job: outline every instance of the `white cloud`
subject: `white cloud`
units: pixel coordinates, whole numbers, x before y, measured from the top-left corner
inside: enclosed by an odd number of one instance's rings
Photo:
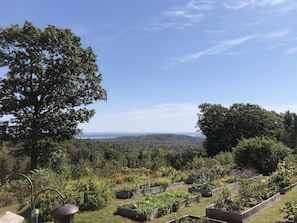
[[[282,37],[287,35],[292,31],[288,30],[282,30],[284,31],[273,32],[267,33],[260,35],[259,34],[259,38],[266,40],[267,39],[274,39]]]
[[[151,118],[172,117],[180,117],[191,116],[197,109],[197,105],[190,104],[186,103],[177,104],[169,103],[165,103],[167,104],[162,104],[153,106],[148,108],[142,108],[126,112],[122,112],[120,115],[127,118],[128,117],[131,119],[141,119],[149,117]]]
[[[287,29],[285,30],[277,31],[273,32],[258,34],[254,34],[228,40],[222,41],[218,44],[214,46],[204,50],[182,56],[175,59],[170,63],[170,66],[172,66],[183,63],[190,62],[197,60],[204,56],[209,55],[215,55],[224,53],[231,56],[232,55],[245,54],[249,51],[245,49],[238,51],[228,52],[228,50],[235,47],[243,44],[253,39],[253,40],[258,41],[263,40],[267,41],[268,40],[272,40],[279,39],[283,37],[288,36],[291,32],[291,30]],[[287,54],[291,54],[296,53],[296,47],[288,49],[285,53]],[[278,45],[273,44],[275,45],[267,48],[270,49],[270,50],[283,45],[286,43],[278,43]],[[291,41],[295,39],[290,39]]]
[[[250,7],[261,7],[278,5],[283,3],[287,1],[288,0],[228,0],[223,3],[223,4],[225,8],[236,10],[242,9]]]
[[[147,31],[152,30],[157,30],[161,29],[170,28],[182,29],[194,26],[194,25],[202,20],[205,16],[205,11],[213,10],[215,2],[214,0],[191,0],[186,4],[182,6],[177,6],[169,10],[164,11],[159,18],[155,19],[149,26],[140,26],[139,29]]]
[[[235,46],[242,44],[255,37],[254,35],[249,35],[251,36],[246,36],[239,38],[232,39],[224,41],[215,46],[212,47],[205,50],[190,54],[187,55],[176,59],[170,64],[173,65],[174,65],[187,62],[190,62],[198,59],[205,55],[216,54],[218,54],[226,51]]]
[[[297,47],[294,47],[290,48],[286,50],[285,49],[285,54],[293,54],[297,53]]]

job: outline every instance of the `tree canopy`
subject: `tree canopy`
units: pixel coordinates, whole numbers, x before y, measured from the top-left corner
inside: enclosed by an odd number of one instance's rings
[[[202,133],[206,136],[206,140],[204,142],[204,146],[207,151],[208,155],[212,156],[222,151],[231,151],[233,147],[237,145],[238,141],[243,138],[262,137],[262,136],[271,137],[277,136],[278,131],[282,129],[283,121],[280,115],[266,110],[257,105],[249,104],[234,104],[228,108],[225,107],[219,104],[211,104],[205,103],[199,105],[200,112],[198,116],[197,126]]]
[[[12,25],[7,28],[0,28],[0,66],[8,70],[0,80],[0,135],[2,140],[7,139],[11,139],[23,142],[25,151],[31,155],[31,168],[36,168],[45,151],[44,147],[48,148],[50,140],[57,141],[71,138],[78,133],[77,127],[79,123],[88,121],[94,115],[95,111],[86,106],[98,100],[107,100],[107,91],[101,86],[102,76],[97,65],[96,56],[91,47],[83,48],[79,37],[72,33],[71,29],[61,29],[49,24],[44,30],[35,27],[31,22],[25,21],[23,27],[16,25]]]

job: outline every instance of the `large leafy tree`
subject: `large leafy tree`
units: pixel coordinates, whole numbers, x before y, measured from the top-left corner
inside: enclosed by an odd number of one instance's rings
[[[198,119],[197,126],[202,133],[207,137],[203,144],[207,152],[210,156],[217,154],[221,151],[227,151],[228,145],[228,136],[225,131],[226,131],[225,124],[227,121],[228,108],[225,107],[219,104],[213,104],[205,103],[199,105],[200,113],[198,113]]]
[[[297,146],[297,114],[289,111],[287,111],[283,114],[283,121],[284,127],[283,140],[282,140],[286,145],[295,150],[296,150]]]
[[[31,157],[31,169],[36,168],[49,145],[49,141],[54,141],[63,140],[71,138],[78,133],[77,127],[79,123],[86,122],[94,115],[95,111],[87,108],[88,105],[98,100],[107,100],[107,94],[105,90],[101,85],[102,78],[96,60],[96,56],[91,47],[83,48],[79,37],[72,33],[71,29],[61,29],[49,24],[44,30],[35,27],[31,22],[25,21],[23,28],[16,24],[6,28],[0,28],[0,67],[4,67],[6,72],[0,80],[0,133],[2,140],[6,139],[23,142],[25,151],[29,153]]]
[[[222,151],[231,151],[232,147],[236,146],[239,140],[243,138],[250,138],[259,136],[272,137],[270,136],[276,137],[278,132],[282,127],[282,119],[280,115],[266,110],[257,105],[249,104],[234,104],[228,108],[218,104],[211,104],[205,103],[199,105],[200,112],[198,115],[197,125],[199,129],[206,137],[204,144],[207,151],[208,155],[212,156]]]

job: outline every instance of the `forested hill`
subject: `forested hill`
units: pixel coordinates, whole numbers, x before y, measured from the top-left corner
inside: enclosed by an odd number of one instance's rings
[[[115,143],[123,144],[128,145],[139,147],[151,148],[174,149],[197,149],[201,148],[204,138],[202,137],[195,137],[183,135],[171,134],[147,134],[149,135],[131,136],[125,136],[109,139],[102,139],[105,141],[109,141]]]

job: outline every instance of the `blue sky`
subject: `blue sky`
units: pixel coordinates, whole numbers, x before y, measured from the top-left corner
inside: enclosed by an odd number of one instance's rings
[[[89,107],[96,109],[96,114],[89,122],[78,126],[87,132],[194,132],[197,119],[198,105],[202,103],[217,103],[228,107],[234,103],[251,103],[279,113],[289,110],[297,113],[297,0],[291,0],[161,0],[86,0],[82,1],[58,0],[45,1],[35,0],[1,0],[0,27],[7,27],[11,24],[23,24],[25,20],[29,20],[36,26],[43,29],[49,24],[62,28],[69,28],[80,37],[84,46],[91,46],[98,57],[98,62],[103,78],[102,86],[108,91],[108,102],[99,101]]]

